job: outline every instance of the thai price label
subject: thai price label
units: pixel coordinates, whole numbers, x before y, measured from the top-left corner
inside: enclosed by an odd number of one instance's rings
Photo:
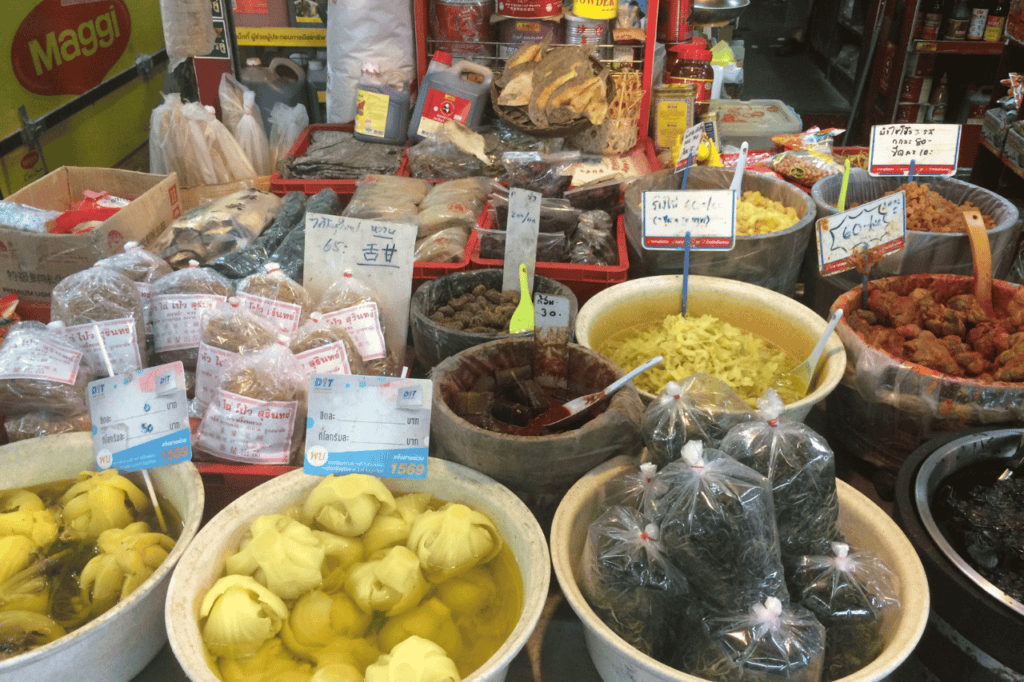
[[[643,247],[649,250],[678,250],[686,248],[686,233],[690,233],[690,249],[695,250],[731,250],[735,243],[735,192],[727,190],[685,190],[648,191],[643,193],[642,219],[643,225]]]
[[[850,210],[817,220],[815,232],[818,246],[819,270],[822,275],[832,275],[852,269],[851,257],[870,250],[877,254],[888,254],[902,249],[905,243],[906,227],[905,193],[902,191],[862,205]]]
[[[300,353],[295,356],[302,368],[304,374],[307,378],[315,373],[332,374],[351,374],[350,360],[344,343],[339,341]]]
[[[189,461],[192,457],[190,432],[188,422],[185,376],[182,363],[176,362],[90,382],[87,387],[95,457],[99,470],[111,468],[126,472]]]
[[[195,396],[201,412],[214,400],[224,373],[231,364],[238,358],[240,354],[218,348],[202,342],[199,344],[195,381]]]
[[[152,285],[147,282],[133,282],[134,285],[142,300],[142,307],[144,328],[144,332],[148,337],[153,334],[152,324],[150,318],[151,296],[151,291]]]
[[[315,475],[363,473],[381,477],[422,479],[426,477],[429,453],[429,439],[433,383],[425,379],[397,379],[389,377],[314,374],[310,379],[304,472]]]
[[[696,159],[699,151],[701,141],[704,131],[704,123],[698,123],[685,131],[682,137],[682,143],[676,165],[676,170],[680,171],[692,165]]]
[[[509,201],[504,258],[502,291],[516,291],[520,290],[519,265],[526,264],[527,278],[531,291],[533,286],[538,239],[540,213],[542,194],[519,188],[511,188],[509,194]]]
[[[346,331],[356,345],[362,358],[366,360],[380,359],[386,357],[386,347],[384,334],[381,327],[380,315],[376,302],[369,301],[334,312],[323,314],[321,319],[332,326],[340,327]]]
[[[568,297],[538,293],[534,294],[535,327],[568,327],[570,309]]]
[[[263,401],[243,396],[220,389],[201,422],[196,445],[202,450],[230,461],[251,464],[289,464],[291,445],[298,405],[297,401]]]
[[[240,293],[236,296],[248,309],[276,323],[280,330],[285,333],[291,334],[298,328],[302,315],[302,306],[246,293]]]
[[[0,376],[3,379],[37,379],[70,385],[76,382],[83,354],[74,348],[36,337],[19,336],[5,341],[5,349],[10,355]]]
[[[114,376],[138,370],[143,366],[140,353],[135,318],[128,317],[115,320],[88,323],[66,327],[63,333],[68,344],[82,350],[91,368],[99,375]]]
[[[960,126],[956,124],[925,124],[898,123],[872,126],[869,160],[869,174],[877,176],[908,175],[913,161],[915,175],[938,176],[952,176],[956,171],[960,139]]]
[[[150,317],[154,332],[154,342],[156,351],[161,352],[193,348],[197,348],[201,338],[201,318],[203,313],[216,310],[228,297],[212,294],[168,294],[151,298]]]

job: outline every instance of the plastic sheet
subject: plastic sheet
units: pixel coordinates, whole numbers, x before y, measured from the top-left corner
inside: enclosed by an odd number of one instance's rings
[[[837,526],[839,509],[835,481],[835,466],[834,455],[824,438],[802,423],[780,419],[785,407],[775,390],[770,389],[758,402],[758,420],[733,427],[719,445],[721,451],[764,475],[771,485],[783,563],[788,571],[802,555],[826,553],[832,542],[840,538]]]
[[[61,415],[74,415],[88,412],[87,385],[94,378],[82,354],[65,342],[63,335],[64,324],[53,321],[49,326],[35,321],[14,323],[0,348],[0,412],[9,417],[40,411]]]
[[[709,374],[697,373],[679,382],[669,382],[661,392],[646,408],[641,424],[641,430],[651,461],[662,467],[679,458],[684,445],[691,440],[700,440],[708,447],[717,448],[720,442],[733,427],[756,419],[756,413],[723,381]]]
[[[214,309],[234,292],[231,281],[214,271],[191,264],[188,268],[174,272],[156,281],[151,291],[151,318],[155,340],[156,358],[160,364],[181,361],[188,372],[195,372],[201,333],[201,311]]]
[[[269,122],[271,126],[269,137],[269,145],[270,167],[272,172],[280,170],[279,165],[287,156],[289,152],[302,133],[309,124],[309,116],[305,106],[301,103],[290,107],[282,102],[276,102],[271,110]]]
[[[660,470],[657,475],[668,491],[654,502],[653,520],[661,527],[663,544],[670,559],[684,574],[700,600],[708,608],[719,613],[739,612],[770,597],[788,600],[781,561],[770,486],[762,475],[714,449],[705,449],[700,441],[691,441],[684,446],[681,458]]]
[[[91,431],[91,421],[88,413],[72,415],[62,415],[45,412],[31,412],[20,416],[5,417],[4,422],[4,428],[10,441],[12,442],[34,438],[73,432],[86,432]]]
[[[806,193],[784,181],[759,174],[745,173],[740,191],[758,191],[764,196],[796,210],[801,219],[789,228],[768,234],[736,236],[734,249],[726,252],[701,251],[691,253],[689,274],[722,277],[750,283],[789,295],[794,293],[804,254],[814,252],[812,230],[816,214],[814,204]],[[669,169],[636,180],[626,191],[624,224],[630,249],[630,277],[664,274],[682,274],[684,257],[682,251],[647,250],[643,248],[642,192],[649,190],[679,189],[682,176]],[[689,171],[687,188],[692,189],[728,189],[734,171],[710,167],[694,167]]]
[[[278,264],[285,275],[298,282],[302,282],[304,262],[305,244],[305,220],[300,220],[297,226],[290,230],[277,248],[270,256],[270,260]],[[334,190],[328,188],[322,190],[307,201],[306,206],[306,213],[329,215],[337,215],[340,210],[340,199]]]
[[[569,246],[569,262],[574,264],[607,266],[618,265],[613,222],[611,216],[603,210],[584,211],[580,216],[576,229],[572,235]]]
[[[668,559],[662,546],[658,527],[637,510],[623,506],[615,506],[608,509],[590,525],[582,561],[581,590],[596,612],[613,631],[642,653],[662,661],[669,659],[673,645],[679,636],[680,615],[686,605],[689,589],[686,579]]]
[[[279,211],[273,222],[247,247],[233,251],[216,259],[210,266],[227,277],[233,279],[240,279],[253,274],[268,261],[272,252],[277,249],[291,231],[301,224],[305,217],[307,198],[304,194],[297,192],[289,192],[282,199]]]
[[[62,214],[58,211],[50,211],[5,200],[0,200],[0,226],[28,232],[32,232],[46,234],[49,230],[47,224],[55,220]]]

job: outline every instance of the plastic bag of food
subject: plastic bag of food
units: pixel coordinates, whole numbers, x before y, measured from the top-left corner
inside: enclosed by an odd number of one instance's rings
[[[464,258],[469,235],[469,229],[461,227],[451,227],[437,232],[417,241],[415,247],[414,260],[418,262],[458,262]]]
[[[438,130],[407,149],[412,177],[433,180],[446,180],[486,175],[491,163],[486,151],[487,144],[485,138],[479,134],[454,121],[447,122]]]
[[[0,413],[9,417],[39,411],[60,415],[75,415],[89,412],[86,393],[88,382],[94,379],[83,353],[67,343],[63,334],[65,325],[57,320],[47,325],[33,321],[14,323],[0,347]]]
[[[603,210],[612,215],[617,215],[623,211],[623,194],[627,185],[636,178],[621,177],[609,180],[600,179],[568,190],[562,195],[573,207],[583,211],[598,210]]]
[[[175,155],[165,157],[169,164],[167,170],[177,172],[180,186],[191,187],[206,185],[214,185],[252,178],[257,174],[237,141],[228,129],[215,117],[213,108],[192,102],[173,108],[166,146],[173,148]]]
[[[188,372],[195,372],[202,329],[201,322],[201,313],[216,310],[233,292],[232,282],[213,270],[200,267],[193,260],[187,268],[174,272],[156,281],[151,289],[151,318],[156,356],[160,364],[181,361]]]
[[[30,412],[22,415],[8,417],[4,418],[4,428],[10,441],[15,441],[73,432],[86,432],[91,431],[91,421],[88,413],[84,413],[72,415],[63,415],[46,412]]]
[[[379,305],[370,287],[356,278],[350,270],[346,270],[341,279],[331,284],[324,292],[316,308],[325,322],[342,328],[351,338],[357,347],[367,375],[396,376],[399,369],[399,362],[395,350],[387,348],[384,335],[384,324]]]
[[[580,161],[581,156],[579,150],[568,150],[566,151],[549,153],[535,152],[505,152],[502,156],[502,163],[506,171],[505,179],[509,186],[540,192],[544,198],[561,198],[571,184],[572,176],[569,169]]]
[[[772,388],[758,402],[758,420],[732,427],[718,446],[726,454],[764,475],[771,485],[784,565],[789,569],[802,555],[826,553],[832,541],[839,539],[838,522],[838,500],[835,483],[835,465],[833,453],[824,438],[802,423],[780,418],[786,406]]]
[[[668,559],[661,544],[658,526],[651,522],[635,509],[623,506],[613,506],[596,519],[589,528],[582,561],[581,591],[603,621],[617,634],[642,653],[662,661],[668,658],[673,644],[680,634],[677,630],[681,613],[686,605],[689,589],[686,579]]]
[[[658,466],[651,462],[645,462],[611,480],[604,493],[604,505],[609,506],[619,505],[635,509],[645,514],[652,514],[655,501],[666,493],[665,481],[657,476]]]
[[[251,464],[287,464],[301,461],[301,446],[304,439],[299,425],[304,424],[307,380],[300,365],[288,347],[286,336],[282,335],[269,347],[259,351],[242,354],[225,372],[213,400],[204,413],[195,438],[196,449],[201,455],[228,462]]]
[[[784,152],[773,157],[770,163],[771,168],[787,180],[797,183],[806,187],[811,187],[819,180],[827,176],[843,172],[843,168],[832,160],[831,154],[824,156],[808,151],[797,150]]]
[[[391,176],[369,175],[357,181],[357,188],[351,200],[342,213],[343,216],[364,219],[377,219],[395,222],[414,222],[420,201],[425,197],[430,188],[430,184],[423,180]]]
[[[163,102],[153,109],[150,119],[149,146],[150,163],[149,172],[153,174],[165,175],[172,171],[178,164],[171,134],[173,121],[176,114],[175,110],[183,106],[179,93],[165,93]]]
[[[198,352],[196,371],[195,397],[200,412],[204,411],[214,399],[224,373],[237,359],[241,353],[258,351],[274,344],[281,331],[274,322],[243,305],[241,299],[233,296],[213,311],[204,313],[201,318],[202,332]]]
[[[246,86],[237,81],[232,74],[227,72],[222,74],[218,89],[218,97],[221,113],[221,120],[225,126],[232,134],[236,134],[238,126],[245,113],[244,93],[251,90]]]
[[[48,224],[56,220],[62,213],[58,211],[50,211],[6,200],[0,200],[0,226],[28,232],[43,233],[48,233]]]
[[[131,241],[125,244],[123,252],[98,261],[98,265],[111,268],[120,272],[133,282],[142,300],[143,306],[143,321],[147,339],[152,336],[152,325],[150,319],[150,303],[152,283],[161,277],[173,271],[171,267],[161,258],[155,254],[142,248],[137,242]]]
[[[536,260],[540,262],[566,262],[567,237],[563,232],[547,233],[543,232],[538,234]],[[477,226],[473,228],[480,243],[480,252],[481,258],[503,260],[507,233],[502,229],[489,229]]]
[[[466,178],[468,179],[449,181],[435,186],[420,203],[419,212],[415,220],[418,230],[418,237],[423,238],[450,227],[462,227],[468,232],[475,225],[486,200],[489,181],[485,178]]]
[[[576,229],[581,213],[578,209],[572,208],[566,199],[541,199],[539,232],[544,233],[560,233],[568,236]],[[502,230],[506,229],[508,212],[508,199],[507,195],[492,193],[489,199],[491,205],[489,209],[493,216],[492,224]]]
[[[777,146],[787,150],[806,150],[829,155],[833,154],[833,143],[834,137],[844,132],[844,129],[833,128],[821,129],[817,126],[813,126],[804,132],[775,135],[770,138]]]
[[[252,165],[257,175],[262,176],[270,175],[273,171],[270,161],[269,144],[259,110],[255,102],[255,93],[247,88],[243,95],[243,114],[241,118],[233,132],[242,150]]]
[[[698,639],[691,664],[686,667],[691,674],[713,681],[738,680],[745,682],[817,682],[821,679],[825,646],[825,629],[806,608],[796,605],[788,605],[773,596],[746,609],[738,609],[734,615],[705,617],[704,632]]]
[[[51,319],[65,323],[64,335],[67,343],[83,352],[93,374],[102,377],[132,372],[147,366],[147,359],[143,302],[134,282],[117,270],[97,264],[92,267],[66,277],[54,288],[51,298]]]
[[[245,189],[189,211],[173,222],[168,227],[151,245],[151,250],[159,254],[175,269],[183,268],[191,259],[201,263],[210,262],[227,253],[245,247],[272,222],[280,210],[281,199],[273,194],[254,189]]]
[[[679,382],[669,382],[661,392],[646,408],[641,424],[642,435],[652,461],[662,467],[679,458],[683,446],[690,440],[698,439],[714,449],[734,426],[755,420],[757,415],[730,387],[717,377],[704,373],[696,373]]]
[[[353,375],[365,375],[366,371],[357,347],[345,330],[322,319],[321,313],[313,312],[292,337],[289,346],[302,367],[307,377],[314,373]]]
[[[823,555],[802,557],[789,575],[793,599],[812,612],[827,630],[823,680],[835,680],[849,675],[865,666],[878,657],[884,647],[882,632],[883,613],[899,608],[896,575],[873,552],[852,550],[846,543],[831,544],[831,550]]]
[[[421,209],[437,205],[442,205],[454,202],[467,204],[482,207],[485,202],[491,186],[491,179],[484,177],[472,177],[462,179],[446,181],[433,186],[419,203]]]
[[[264,272],[253,274],[239,282],[236,288],[236,295],[246,307],[265,318],[273,321],[280,331],[290,334],[294,332],[309,313],[311,308],[311,298],[302,286],[284,274],[277,263],[268,263],[263,267]]]
[[[715,449],[705,448],[700,441],[690,441],[683,447],[681,458],[660,470],[656,475],[667,492],[653,502],[652,518],[661,528],[663,546],[670,559],[684,574],[704,606],[721,613],[741,611],[769,597],[788,599],[781,560],[770,487],[762,475]]]
[[[297,282],[302,283],[305,247],[305,221],[300,219],[295,227],[289,231],[278,247],[270,256],[270,260],[278,264],[285,275]],[[341,208],[340,199],[334,190],[327,188],[319,192],[307,201],[305,213],[310,214],[337,215]]]
[[[271,129],[269,139],[269,151],[271,172],[278,171],[278,164],[286,158],[292,147],[309,124],[309,116],[305,106],[301,103],[289,108],[284,102],[276,102],[270,113]]]
[[[569,262],[577,264],[609,266],[618,264],[618,260],[613,221],[610,215],[602,210],[584,211],[580,216],[576,229],[572,235],[569,246]]]
[[[279,211],[273,222],[247,247],[233,251],[217,259],[209,266],[231,279],[240,279],[255,273],[268,261],[272,252],[278,248],[288,234],[303,221],[306,210],[307,197],[299,192],[289,192],[282,199]]]

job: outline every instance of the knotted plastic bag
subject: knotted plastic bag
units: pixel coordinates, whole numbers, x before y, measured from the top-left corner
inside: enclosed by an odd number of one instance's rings
[[[198,263],[191,261],[188,268],[174,272],[156,281],[151,291],[151,318],[156,356],[159,363],[182,362],[187,372],[195,372],[202,329],[201,316],[204,311],[211,311],[220,306],[234,290],[231,282],[211,269],[198,267]]]
[[[293,333],[308,315],[311,309],[311,299],[305,288],[282,272],[277,263],[267,263],[262,271],[249,276],[240,281],[236,288],[237,295],[247,308],[273,322],[283,333]]]
[[[293,335],[290,342],[290,348],[302,366],[307,377],[314,373],[363,375],[366,371],[357,347],[345,330],[322,319],[321,313],[313,312],[308,319]]]
[[[823,555],[802,557],[791,572],[790,582],[794,599],[812,612],[827,629],[824,671],[824,680],[835,680],[856,672],[879,656],[884,647],[881,628],[884,615],[899,609],[897,577],[873,552],[854,550],[844,543],[832,543],[830,552]]]
[[[384,323],[379,304],[371,289],[352,274],[351,270],[346,270],[342,278],[330,285],[324,292],[315,310],[322,314],[322,319],[345,330],[355,343],[368,375],[397,376],[398,360],[394,350],[387,348],[384,333]]]
[[[246,156],[252,165],[257,175],[262,176],[270,175],[274,170],[271,164],[268,139],[261,119],[259,110],[255,102],[255,93],[247,88],[243,95],[243,114],[234,132],[235,137]]]
[[[707,373],[696,373],[679,382],[669,382],[645,410],[641,425],[641,431],[651,459],[661,467],[679,458],[684,443],[697,438],[710,447],[716,447],[723,437],[736,425],[754,420],[757,414],[723,381]]]
[[[840,538],[837,526],[839,508],[835,480],[834,454],[823,438],[803,423],[780,419],[786,406],[772,388],[758,402],[758,420],[736,426],[730,430],[719,446],[724,453],[764,475],[771,484],[784,566],[791,567],[802,555],[827,553],[831,542]]]
[[[309,116],[305,106],[300,104],[290,107],[282,102],[277,102],[271,110],[270,119],[271,129],[269,139],[269,151],[271,172],[278,170],[278,164],[286,158],[290,150],[309,123]]]
[[[649,514],[653,511],[655,501],[667,493],[667,482],[662,478],[657,477],[658,469],[657,464],[646,462],[616,477],[609,482],[605,492],[605,503],[610,506],[621,505]]]

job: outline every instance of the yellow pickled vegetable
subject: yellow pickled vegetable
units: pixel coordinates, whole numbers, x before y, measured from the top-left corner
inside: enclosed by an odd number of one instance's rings
[[[767,198],[756,191],[744,192],[736,208],[736,235],[756,235],[774,232],[789,228],[799,221],[799,216],[794,208],[786,206],[779,202]]]

